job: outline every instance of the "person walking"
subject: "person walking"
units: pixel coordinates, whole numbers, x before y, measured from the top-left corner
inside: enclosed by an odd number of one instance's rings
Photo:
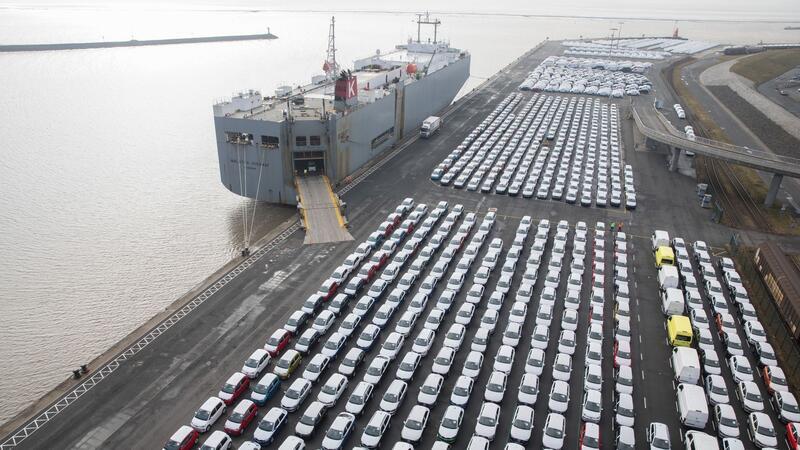
[[[615,222],[611,222],[610,225],[610,229],[609,231],[613,233],[616,228],[616,224]]]
[[[621,233],[623,228],[623,221],[622,223],[621,221],[617,223],[617,227],[618,227],[617,231]]]

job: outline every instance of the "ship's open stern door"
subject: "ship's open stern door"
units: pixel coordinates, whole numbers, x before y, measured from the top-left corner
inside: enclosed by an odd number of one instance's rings
[[[308,151],[304,152],[293,152],[293,169],[295,174],[298,176],[325,175],[325,155],[324,151]]]

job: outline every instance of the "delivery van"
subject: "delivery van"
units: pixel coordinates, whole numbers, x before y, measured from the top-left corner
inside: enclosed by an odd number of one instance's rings
[[[674,373],[674,379],[680,383],[698,384],[700,377],[700,371],[701,369],[698,352],[694,349],[689,347],[674,347],[672,351],[671,361]]]
[[[678,347],[690,347],[693,340],[693,331],[690,320],[688,317],[681,315],[672,315],[667,317],[667,324],[668,340],[670,345]]]
[[[670,287],[661,291],[662,311],[665,316],[676,315],[683,315],[685,311],[685,305],[683,293],[681,289]]]
[[[675,266],[665,265],[660,267],[658,271],[658,275],[659,287],[661,291],[671,288],[679,288],[679,281],[680,283],[679,272]]]
[[[430,116],[424,120],[421,126],[420,131],[420,136],[423,138],[427,138],[434,134],[440,127],[442,123],[441,118],[436,116]]]
[[[670,246],[670,240],[669,235],[666,231],[660,230],[655,230],[651,236],[652,251],[656,251],[657,248],[663,246]]]
[[[701,386],[685,383],[680,383],[677,388],[677,398],[679,417],[682,424],[687,427],[702,430],[706,427],[709,415],[708,410],[708,404],[705,392]]]
[[[720,448],[716,437],[703,432],[691,430],[685,433],[685,450],[719,450]]]
[[[663,266],[674,266],[675,258],[674,253],[671,247],[665,246],[661,246],[656,249],[655,253],[656,267],[659,268]]]

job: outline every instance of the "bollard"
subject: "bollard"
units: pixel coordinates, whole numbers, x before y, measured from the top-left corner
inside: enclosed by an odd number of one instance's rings
[[[78,369],[72,371],[74,379],[79,379],[81,376],[80,370],[76,370]]]
[[[81,365],[80,369],[82,374],[84,374],[88,373],[88,367],[85,363],[84,365]]]

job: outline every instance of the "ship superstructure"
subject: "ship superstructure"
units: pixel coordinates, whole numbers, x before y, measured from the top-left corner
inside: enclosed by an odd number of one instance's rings
[[[217,103],[213,106],[221,181],[231,191],[243,196],[269,202],[291,204],[297,203],[294,177],[325,174],[334,185],[408,135],[413,134],[425,118],[438,112],[451,103],[469,76],[470,56],[468,52],[450,47],[449,43],[435,38],[423,41],[418,34],[417,39],[412,39],[388,52],[378,51],[373,55],[354,61],[352,69],[335,72],[330,68],[336,61],[331,59],[333,40],[329,40],[328,55],[323,68],[328,73],[313,76],[309,85],[295,87],[283,86],[276,89],[273,96],[263,96],[259,91],[251,90],[239,93],[229,100]],[[440,24],[423,17],[418,24]]]

